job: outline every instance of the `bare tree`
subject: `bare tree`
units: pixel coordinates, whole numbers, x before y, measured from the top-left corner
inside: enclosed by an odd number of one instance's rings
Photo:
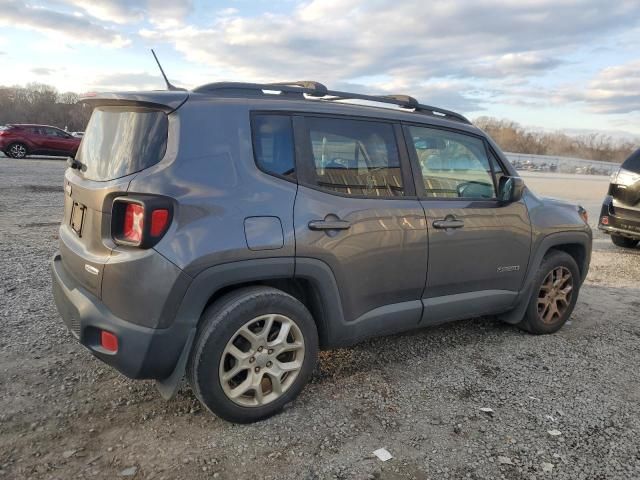
[[[58,93],[54,87],[44,84],[32,83],[24,87],[0,87],[0,124],[15,123],[34,123],[51,125],[71,131],[81,131],[85,129],[91,112],[91,108],[77,103],[78,95],[72,92]]]
[[[561,132],[544,132],[528,131],[517,123],[507,120],[483,116],[476,119],[473,123],[489,134],[503,150],[510,152],[543,155],[554,155],[613,162],[621,162],[640,146],[631,141],[617,140],[608,135],[597,133],[575,136],[570,136]]]

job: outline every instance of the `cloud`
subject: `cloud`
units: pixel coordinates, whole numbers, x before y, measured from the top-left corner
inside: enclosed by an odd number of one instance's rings
[[[142,36],[153,41],[170,43],[190,61],[210,66],[222,77],[247,80],[270,81],[312,78],[332,85],[382,74],[420,91],[421,85],[436,81],[463,80],[469,84],[473,79],[490,80],[544,75],[561,65],[567,52],[638,23],[640,14],[636,1],[626,0],[605,4],[598,0],[575,1],[571,0],[460,0],[456,2],[402,3],[401,9],[395,0],[313,0],[297,7],[287,14],[267,13],[252,17],[242,17],[234,12],[219,13],[215,22],[208,26],[183,25],[170,30],[148,29],[139,31]],[[472,97],[468,91],[457,91],[458,99],[454,101],[454,90],[449,90],[448,97],[455,103],[464,103]],[[431,90],[435,97],[446,90]]]
[[[128,42],[118,33],[100,24],[91,21],[82,16],[65,13],[46,8],[33,6],[14,0],[3,1],[0,19],[0,25],[8,25],[37,31],[76,42],[80,41],[100,44],[115,47],[125,46]]]
[[[56,71],[55,69],[41,67],[31,68],[31,72],[37,75],[44,76],[50,75]]]
[[[126,24],[137,23],[148,20],[158,26],[177,25],[193,8],[192,0],[102,0],[98,1],[92,0],[62,0],[68,4],[80,8],[88,15],[104,21],[112,22],[118,24]]]
[[[640,112],[640,59],[623,64],[606,68],[597,73],[584,90],[576,90],[571,87],[566,87],[558,93],[558,98],[567,101],[584,102],[592,112],[607,114],[622,114],[636,112]]]
[[[156,90],[165,88],[164,79],[159,75],[154,75],[144,72],[119,72],[99,75],[89,82],[88,90],[105,91],[144,90]]]

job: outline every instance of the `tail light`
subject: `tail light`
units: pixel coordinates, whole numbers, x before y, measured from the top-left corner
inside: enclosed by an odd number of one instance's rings
[[[117,244],[146,248],[152,247],[163,237],[171,223],[172,215],[172,202],[164,197],[140,196],[135,197],[119,197],[114,200],[112,211],[112,223],[111,227],[112,237]]]

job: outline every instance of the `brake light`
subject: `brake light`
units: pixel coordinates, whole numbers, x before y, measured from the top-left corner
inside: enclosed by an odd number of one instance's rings
[[[149,248],[154,246],[164,235],[171,224],[173,211],[171,200],[165,197],[146,195],[132,195],[114,199],[112,210],[112,216],[111,231],[113,240],[118,244],[142,248]]]
[[[144,221],[144,207],[141,205],[132,203],[128,203],[126,206],[123,227],[123,240],[135,243],[140,243],[143,235]]]
[[[152,212],[151,217],[150,235],[153,237],[161,236],[164,232],[168,224],[169,220],[169,211],[166,209],[157,209]]]

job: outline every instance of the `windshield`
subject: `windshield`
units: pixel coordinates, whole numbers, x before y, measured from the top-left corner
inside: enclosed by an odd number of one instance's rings
[[[75,158],[84,165],[84,178],[101,181],[114,179],[134,173],[149,167],[159,162],[165,154],[168,132],[168,122],[167,115],[161,111],[142,108],[122,107],[97,107],[93,112]]]
[[[640,173],[640,149],[636,150],[630,157],[626,159],[622,166],[623,169],[636,173]]]

